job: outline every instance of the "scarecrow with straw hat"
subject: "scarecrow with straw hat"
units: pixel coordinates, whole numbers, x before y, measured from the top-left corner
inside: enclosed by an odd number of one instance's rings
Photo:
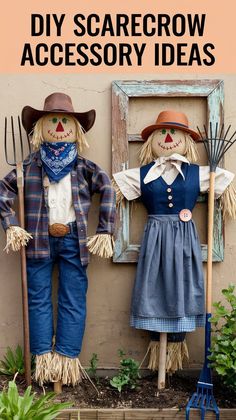
[[[32,135],[32,143],[34,150],[31,157],[31,163],[24,168],[25,211],[25,230],[20,228],[12,204],[17,195],[16,170],[11,171],[0,183],[0,215],[7,237],[6,250],[17,250],[22,246],[26,246],[30,332],[30,350],[36,357],[36,379],[41,384],[48,381],[74,385],[80,381],[84,372],[78,357],[80,353],[85,326],[87,281],[86,269],[89,261],[88,251],[103,257],[111,257],[113,253],[113,238],[115,211],[115,193],[107,174],[94,163],[84,158],[80,154],[84,147],[88,146],[85,134],[93,125],[95,120],[95,110],[84,112],[75,112],[70,97],[63,93],[53,93],[45,99],[43,111],[28,106],[24,107],[22,113],[22,123],[27,133]],[[94,193],[100,193],[100,210],[97,231],[94,236],[87,238],[87,224],[91,198]],[[59,275],[57,327],[54,340],[52,297],[52,273],[54,264],[58,265]]]
[[[131,326],[136,328],[150,331],[152,338],[146,354],[150,353],[149,367],[154,370],[158,369],[160,345],[159,341],[163,334],[167,335],[167,357],[165,361],[165,370],[171,372],[182,368],[183,357],[188,357],[188,352],[185,340],[185,334],[205,325],[204,284],[200,243],[194,222],[192,218],[192,211],[196,203],[199,193],[206,193],[209,188],[209,167],[193,164],[197,159],[196,144],[200,138],[199,134],[190,128],[186,114],[170,110],[161,112],[158,116],[155,124],[144,128],[142,135],[144,142],[140,152],[141,167],[130,169],[114,174],[114,184],[117,195],[117,202],[121,203],[123,199],[132,200],[140,197],[148,213],[148,219],[144,231],[134,284],[131,308]],[[223,209],[223,213],[235,217],[236,213],[236,194],[231,184],[234,177],[233,173],[218,167],[216,171],[215,196],[221,198]]]

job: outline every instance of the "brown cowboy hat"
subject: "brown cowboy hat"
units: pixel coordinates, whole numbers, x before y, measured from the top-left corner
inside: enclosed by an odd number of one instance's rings
[[[194,141],[198,141],[200,139],[200,135],[196,132],[189,128],[187,116],[184,113],[170,110],[166,111],[164,111],[159,114],[157,118],[156,123],[143,129],[142,133],[141,134],[142,138],[146,141],[152,132],[156,130],[157,129],[168,128],[172,128],[179,129],[186,132],[187,133],[192,137]]]
[[[57,113],[61,112],[67,114],[71,114],[77,119],[86,133],[93,125],[95,120],[96,113],[94,109],[84,112],[79,113],[74,111],[71,98],[67,95],[63,93],[53,93],[45,99],[44,106],[43,110],[37,110],[29,106],[25,106],[22,111],[22,122],[23,126],[28,134],[32,131],[34,124],[44,115],[50,113]]]

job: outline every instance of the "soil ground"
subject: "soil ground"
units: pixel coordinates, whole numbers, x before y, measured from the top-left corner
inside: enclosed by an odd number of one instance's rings
[[[67,402],[71,402],[73,408],[168,408],[184,408],[189,398],[196,389],[196,385],[198,377],[194,377],[181,373],[168,378],[166,389],[162,391],[157,392],[157,379],[156,375],[150,375],[139,380],[137,387],[133,390],[125,390],[120,393],[109,385],[110,378],[99,378],[98,382],[94,381],[97,387],[99,395],[89,381],[84,381],[76,387],[71,387],[63,386],[63,390],[62,394],[56,396],[56,401]],[[236,394],[228,390],[222,385],[222,381],[217,376],[214,380],[214,393],[218,406],[222,408],[236,408]],[[24,392],[25,388],[24,377],[17,376],[16,381],[20,393]],[[10,378],[4,375],[0,375],[0,391],[8,385]],[[32,388],[38,395],[42,394],[43,389],[33,382]],[[53,384],[46,384],[44,388],[45,392],[53,391]]]

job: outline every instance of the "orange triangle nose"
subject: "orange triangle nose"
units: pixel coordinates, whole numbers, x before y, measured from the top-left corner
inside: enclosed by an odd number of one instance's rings
[[[58,126],[57,124],[56,132],[64,132],[64,130],[63,126],[59,120]]]
[[[169,143],[174,141],[173,140],[169,133],[168,133],[165,139],[165,143]]]

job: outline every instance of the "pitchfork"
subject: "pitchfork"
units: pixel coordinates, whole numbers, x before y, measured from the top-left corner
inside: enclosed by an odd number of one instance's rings
[[[208,357],[210,355],[211,339],[211,328],[210,321],[212,305],[212,260],[213,238],[214,199],[215,177],[216,168],[224,155],[234,143],[236,140],[236,131],[231,135],[229,139],[226,138],[230,131],[231,126],[229,126],[223,137],[224,125],[218,131],[218,123],[216,123],[214,131],[211,122],[210,125],[210,138],[208,135],[206,126],[204,126],[204,136],[198,128],[198,130],[205,147],[210,167],[210,184],[208,198],[208,244],[207,267],[207,274],[206,283],[207,287],[206,292],[206,312],[205,339],[205,358],[204,363],[197,386],[197,391],[193,394],[188,403],[186,409],[186,420],[189,420],[190,410],[192,408],[197,408],[201,410],[201,420],[204,420],[206,411],[213,411],[216,415],[216,420],[219,420],[219,409],[213,394],[213,388],[211,370],[209,366]]]
[[[24,170],[23,166],[24,154],[24,149],[23,142],[21,125],[19,115],[18,118],[19,140],[19,145],[17,148],[16,141],[14,122],[13,117],[11,117],[11,132],[12,142],[13,160],[10,160],[8,154],[8,146],[7,123],[7,118],[5,118],[5,137],[4,141],[6,162],[11,166],[16,167],[17,181],[18,192],[19,202],[19,215],[20,227],[24,229]],[[21,268],[22,290],[23,318],[24,347],[24,355],[25,377],[27,385],[28,387],[31,383],[31,359],[30,355],[29,332],[29,325],[28,302],[27,280],[26,259],[25,247],[23,245],[20,250],[21,260]],[[29,153],[29,157],[24,162],[24,166],[31,164],[31,154]],[[27,134],[27,145],[30,153],[31,151],[30,146],[29,138]],[[17,155],[20,154],[20,158],[18,161]]]

